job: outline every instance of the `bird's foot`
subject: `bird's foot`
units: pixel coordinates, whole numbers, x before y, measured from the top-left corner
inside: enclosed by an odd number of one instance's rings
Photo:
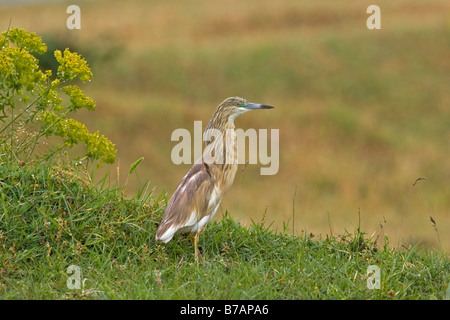
[[[197,264],[202,263],[202,265],[205,261],[201,254],[199,253],[201,252],[196,252],[195,255],[195,259]]]

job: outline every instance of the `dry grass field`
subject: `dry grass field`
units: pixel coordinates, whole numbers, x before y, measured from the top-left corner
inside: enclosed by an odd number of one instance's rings
[[[388,234],[394,247],[419,242],[425,245],[448,250],[450,245],[450,4],[447,0],[415,1],[376,1],[381,9],[381,30],[368,30],[366,26],[368,1],[206,1],[78,1],[81,11],[81,30],[67,30],[66,25],[68,2],[44,2],[37,4],[0,4],[0,24],[2,32],[10,25],[38,33],[51,49],[68,47],[85,55],[94,73],[94,80],[83,88],[98,104],[94,116],[86,112],[78,115],[92,131],[99,130],[113,141],[118,149],[118,160],[115,165],[103,167],[97,177],[109,170],[112,182],[125,183],[128,167],[140,157],[146,158],[128,181],[128,193],[136,192],[149,179],[155,195],[165,192],[170,196],[190,166],[172,164],[171,150],[177,143],[170,140],[173,129],[184,128],[193,131],[193,121],[202,119],[204,127],[219,103],[228,96],[241,96],[250,101],[273,105],[275,109],[265,112],[252,112],[237,119],[236,124],[243,128],[279,129],[279,172],[272,176],[261,176],[259,163],[238,171],[234,186],[222,203],[221,210],[244,224],[263,219],[279,230],[285,225],[296,233],[339,234],[357,227],[360,218],[361,230],[369,234]],[[429,216],[437,223],[434,227]]]

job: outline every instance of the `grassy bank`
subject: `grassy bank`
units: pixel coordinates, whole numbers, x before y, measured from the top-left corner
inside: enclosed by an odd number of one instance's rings
[[[93,187],[83,169],[74,169],[69,166],[44,163],[45,164],[5,165],[0,166],[0,254],[0,299],[443,299],[447,291],[450,263],[446,255],[436,251],[426,251],[416,246],[393,249],[381,244],[381,239],[370,239],[359,229],[339,235],[323,238],[312,235],[291,236],[287,226],[282,232],[276,233],[269,228],[270,224],[262,219],[245,228],[226,214],[220,219],[210,224],[200,239],[201,250],[207,262],[201,266],[196,264],[189,239],[180,237],[166,245],[156,244],[153,239],[165,205],[165,198],[141,192],[140,197],[124,199],[123,190],[102,185]],[[371,264],[380,267],[380,289],[367,289],[367,269]],[[68,288],[67,279],[75,274],[66,271],[71,264],[79,267],[80,289]]]

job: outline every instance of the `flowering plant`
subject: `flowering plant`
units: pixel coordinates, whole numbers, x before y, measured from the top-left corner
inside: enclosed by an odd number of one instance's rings
[[[67,49],[63,51],[55,50],[54,55],[59,65],[55,76],[52,80],[52,70],[42,71],[38,64],[39,60],[35,57],[44,54],[47,50],[47,46],[38,35],[17,28],[13,28],[0,34],[0,156],[13,160],[23,161],[30,158],[42,137],[57,136],[62,138],[64,143],[55,149],[69,148],[76,144],[83,144],[87,147],[86,158],[94,160],[99,160],[98,164],[104,163],[114,163],[117,152],[113,143],[98,132],[91,133],[84,124],[68,116],[79,109],[95,110],[95,101],[85,95],[80,87],[72,83],[76,79],[85,82],[92,80],[92,73],[86,61],[78,54]]]

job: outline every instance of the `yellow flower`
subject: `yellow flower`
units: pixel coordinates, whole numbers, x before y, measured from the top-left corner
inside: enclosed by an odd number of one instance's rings
[[[88,81],[92,79],[92,73],[86,61],[79,54],[70,52],[70,51],[67,47],[63,53],[59,50],[55,50],[54,54],[57,61],[60,65],[57,70],[57,76],[63,81],[68,81],[72,80],[77,77],[84,82]]]

